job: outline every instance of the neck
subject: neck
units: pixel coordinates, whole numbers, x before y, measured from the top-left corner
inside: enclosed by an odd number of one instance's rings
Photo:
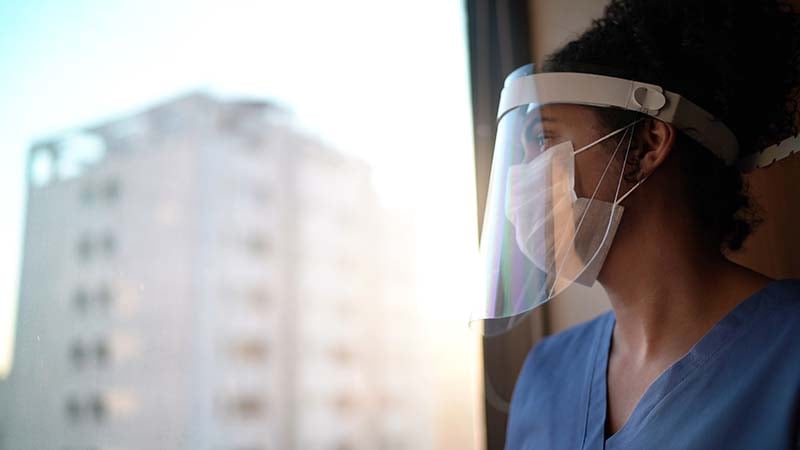
[[[769,279],[728,261],[720,252],[697,245],[697,240],[692,232],[693,225],[658,221],[645,228],[647,233],[635,232],[622,224],[619,231],[620,239],[614,243],[600,276],[600,281],[609,296],[616,318],[612,348],[642,365],[654,361],[674,361],[682,356],[727,313],[743,300],[766,284]],[[628,226],[637,226],[629,221]]]

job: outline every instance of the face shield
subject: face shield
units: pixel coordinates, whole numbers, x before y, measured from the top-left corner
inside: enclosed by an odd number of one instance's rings
[[[720,122],[692,103],[655,85],[584,73],[534,73],[532,65],[519,68],[507,78],[501,97],[492,167],[481,238],[481,255],[485,276],[485,291],[481,302],[473,308],[472,321],[482,320],[484,335],[494,335],[508,330],[526,313],[551,299],[575,282],[591,287],[600,272],[620,222],[624,208],[620,204],[644,179],[633,185],[625,180],[625,162],[630,157],[635,129],[641,119],[606,133],[598,134],[598,126],[585,114],[574,114],[577,106],[606,107],[634,111],[671,123],[730,163],[736,160],[736,140],[732,133]]]

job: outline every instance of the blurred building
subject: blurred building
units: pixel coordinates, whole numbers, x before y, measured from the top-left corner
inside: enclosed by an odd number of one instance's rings
[[[332,449],[424,449],[433,447],[431,383],[424,364],[422,327],[414,305],[412,219],[383,212],[372,189],[368,167],[295,130],[285,112],[264,102],[224,101],[194,93],[165,103],[138,114],[36,143],[30,150],[27,212],[14,363],[10,377],[0,391],[0,447],[13,450],[166,449]]]

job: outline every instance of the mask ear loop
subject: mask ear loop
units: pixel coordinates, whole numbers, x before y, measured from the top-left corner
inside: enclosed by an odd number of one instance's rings
[[[631,124],[631,132],[623,161],[623,166],[619,177],[615,195],[615,199],[619,194],[625,171],[625,164],[627,164],[633,138],[635,134],[635,127],[637,123],[644,119],[641,119]],[[612,220],[609,221],[604,234],[603,240],[584,267],[584,270],[591,263],[600,251],[605,240],[606,239],[611,228]],[[643,180],[641,180],[638,184],[627,193],[619,200],[611,204],[612,206],[611,216],[613,219],[614,210],[617,208],[621,208],[619,202],[629,195]],[[594,194],[590,201],[584,214],[588,211],[588,208],[594,198]],[[620,141],[624,140],[625,134]],[[576,235],[578,229],[576,227]],[[596,194],[597,189],[595,191]]]
[[[592,146],[620,133],[624,134],[618,143],[607,164],[583,212],[575,230],[575,235],[580,230],[590,206],[596,196],[600,186],[610,167],[628,131],[631,130],[631,135],[628,145],[629,150],[633,135],[633,129],[637,123],[641,122],[644,118],[635,121],[626,126],[615,131],[593,142],[582,147],[573,153],[575,155],[586,150]],[[560,263],[554,279],[558,279],[559,275],[562,271],[567,259]],[[557,245],[558,249],[562,251],[569,239],[565,237],[561,242],[561,245]],[[548,298],[552,297],[555,286],[555,282],[548,293]],[[619,186],[618,184],[616,196],[618,195]],[[590,258],[593,259],[597,252]],[[626,161],[627,159],[627,151],[626,153]],[[616,207],[616,203],[613,205]]]
[[[640,180],[623,195],[614,202],[615,205],[620,205],[620,203],[637,189],[641,184],[645,182],[650,175],[651,174],[649,174],[645,176]],[[627,158],[626,156],[626,160],[627,162]]]
[[[643,183],[646,181],[649,176],[650,175],[647,175],[639,181],[621,197],[615,202],[614,201],[615,205],[618,205]]]
[[[592,142],[574,151],[573,154],[576,155],[588,149],[593,146],[610,138],[620,133],[626,133],[632,127],[645,119],[641,118],[615,131]]]
[[[627,163],[634,134],[635,134],[635,123],[630,137],[623,162],[623,167],[619,178],[618,183],[615,194],[615,198],[617,198],[619,198],[612,204],[616,207],[619,206],[619,203],[632,193],[637,187],[643,183],[646,177],[638,182],[626,193],[622,197],[618,197],[621,188],[622,180],[624,179],[625,167]]]
[[[622,181],[624,177],[624,166],[627,162],[634,134],[635,134],[635,125],[644,119],[639,119],[629,125],[631,132],[626,150],[623,164],[615,194],[615,198],[618,196]],[[592,202],[613,159],[627,133],[622,135],[622,137],[610,159],[598,184],[586,208],[576,229],[575,234],[577,235],[584,218]],[[610,219],[600,245],[584,267],[584,271],[592,262],[599,252],[602,247],[602,242],[604,242],[607,237],[610,230],[612,221]],[[617,201],[612,204],[612,217],[614,209],[620,207]],[[554,285],[549,296],[552,296],[552,292],[555,288],[555,285]],[[623,198],[632,192],[632,190],[624,195]],[[566,261],[566,260],[561,264],[562,268]],[[556,274],[560,273],[560,269]],[[576,277],[580,275],[579,273]]]
[[[619,205],[623,201],[639,187],[643,183],[649,178],[650,174],[647,174],[633,186],[624,194],[615,201],[613,205]],[[630,148],[630,142],[628,150],[626,152],[626,156],[625,160],[627,163],[627,159]],[[617,192],[615,196],[619,194],[619,184],[618,187]],[[620,180],[620,186],[621,184],[621,178]]]

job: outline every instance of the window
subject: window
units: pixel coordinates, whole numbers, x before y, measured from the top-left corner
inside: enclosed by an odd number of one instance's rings
[[[86,288],[82,287],[77,288],[73,296],[73,305],[76,310],[82,314],[87,314],[96,311],[108,312],[111,306],[112,300],[112,294],[108,285],[103,283],[90,295]]]
[[[95,348],[95,355],[96,361],[98,366],[103,367],[107,365],[109,360],[110,351],[109,350],[108,343],[103,339],[96,341]]]
[[[110,308],[112,300],[112,296],[109,288],[106,284],[102,284],[98,289],[95,295],[94,301],[97,308],[107,313]]]
[[[69,354],[73,366],[79,369],[83,367],[85,363],[86,357],[86,353],[81,342],[79,341],[74,341],[70,346]]]
[[[82,288],[78,288],[75,293],[73,297],[73,302],[74,306],[79,312],[84,314],[87,312],[88,308],[89,299],[86,290]]]
[[[6,243],[10,279],[6,314],[0,311],[0,329],[17,330],[0,355],[0,375],[35,372],[40,364],[57,368],[43,385],[32,377],[15,377],[8,399],[0,388],[1,448],[25,448],[30,430],[60,439],[53,447],[82,450],[107,444],[128,449],[182,448],[191,442],[207,442],[221,450],[299,447],[333,450],[343,440],[358,448],[374,443],[385,425],[374,403],[381,392],[408,385],[442,369],[446,396],[435,382],[419,383],[402,399],[416,407],[391,414],[418,440],[407,447],[434,450],[444,435],[470,434],[471,366],[462,336],[468,319],[449,321],[426,335],[428,320],[460,314],[453,305],[472,304],[472,272],[467,273],[475,222],[471,139],[462,1],[381,4],[321,2],[312,8],[287,1],[250,2],[234,9],[219,2],[176,3],[123,0],[101,7],[88,3],[74,21],[63,21],[65,7],[48,1],[37,14],[25,14],[21,2],[6,2],[21,14],[0,14],[0,19],[18,18],[13,78],[2,86],[32,91],[9,96],[9,118],[26,123],[9,126],[6,148],[18,158],[0,166],[19,173],[0,177],[17,192]],[[145,431],[200,415],[208,426],[191,428],[191,433],[127,433],[133,424]],[[130,89],[118,96],[118,84],[101,74],[109,64],[153,75],[130,78]],[[60,61],[81,57],[82,76],[51,79]],[[398,302],[409,305],[401,334],[380,321],[395,316]],[[135,25],[157,7],[160,21],[145,40]],[[164,77],[152,63],[171,59],[177,53],[190,58]],[[388,229],[407,228],[407,223],[424,238],[397,239]],[[92,39],[73,39],[98,20],[105,24]],[[307,92],[323,76],[340,88]],[[453,357],[432,359],[420,339]],[[176,369],[181,375],[153,383],[154,373]],[[67,403],[73,393],[78,425],[71,427]],[[24,59],[38,49],[47,68]],[[103,51],[111,41],[128,50],[110,55]],[[211,23],[222,28],[220,34],[197,33]],[[62,139],[78,133],[83,135],[63,151]],[[413,22],[415,39],[397,39]],[[411,287],[391,277],[402,272],[410,275]],[[45,85],[59,101],[34,94]],[[409,353],[408,361],[398,361],[396,346]],[[419,108],[430,98],[437,98],[437,108]],[[54,25],[63,39],[46,39]],[[55,407],[56,423],[41,420]],[[429,167],[447,167],[446,183],[437,171]],[[192,389],[174,389],[185,377]],[[424,70],[428,61],[437,61],[437,71]],[[130,401],[115,395],[115,389],[129,393]],[[44,395],[56,403],[30,401]],[[339,418],[335,405],[351,414]],[[19,182],[27,168],[29,185]]]
[[[93,250],[93,246],[91,240],[88,235],[83,235],[79,240],[77,244],[77,251],[79,259],[83,261],[87,261],[91,258]]]
[[[257,339],[244,339],[235,342],[230,345],[229,351],[235,359],[241,362],[252,364],[264,363],[267,358],[267,347],[265,343]]]
[[[104,193],[106,200],[110,203],[116,202],[119,197],[120,193],[120,185],[118,179],[110,179],[106,181],[104,188]]]
[[[120,193],[119,181],[115,179],[109,179],[100,185],[85,184],[81,187],[79,196],[81,204],[88,206],[95,204],[98,200],[103,201],[107,204],[112,204],[116,202]]]
[[[80,418],[80,403],[76,396],[71,396],[66,399],[65,405],[65,412],[67,417],[70,421],[77,422]]]
[[[355,409],[357,403],[355,399],[351,394],[347,393],[341,393],[334,398],[333,402],[334,408],[341,414],[347,414],[352,413]]]
[[[93,417],[96,422],[103,422],[106,418],[107,412],[107,408],[104,400],[102,396],[96,393],[91,399],[89,403],[89,407]]]
[[[116,247],[116,241],[113,235],[109,231],[101,237],[99,236],[93,239],[88,233],[80,237],[77,246],[77,252],[80,260],[87,261],[91,259],[96,251],[100,250],[108,256],[112,255],[115,251]]]
[[[227,402],[227,413],[231,416],[243,420],[254,420],[262,417],[265,412],[265,405],[263,400],[258,396],[251,394],[241,394],[229,398]]]
[[[102,338],[96,341],[92,344],[86,344],[78,340],[72,342],[69,349],[69,356],[74,367],[80,369],[84,367],[88,364],[93,364],[97,367],[105,367],[109,362],[111,354],[110,348],[106,339]]]
[[[331,356],[335,362],[341,365],[347,365],[353,362],[353,352],[349,349],[343,346],[336,346],[331,351]]]
[[[94,191],[91,186],[87,184],[81,187],[80,196],[80,203],[87,206],[93,204],[95,199],[95,195]]]
[[[111,255],[114,253],[116,246],[116,241],[114,237],[111,233],[106,233],[102,239],[102,247],[106,255]]]
[[[246,238],[245,243],[247,249],[251,255],[259,257],[264,256],[270,250],[270,246],[268,241],[266,237],[262,235],[258,234],[251,234]]]

